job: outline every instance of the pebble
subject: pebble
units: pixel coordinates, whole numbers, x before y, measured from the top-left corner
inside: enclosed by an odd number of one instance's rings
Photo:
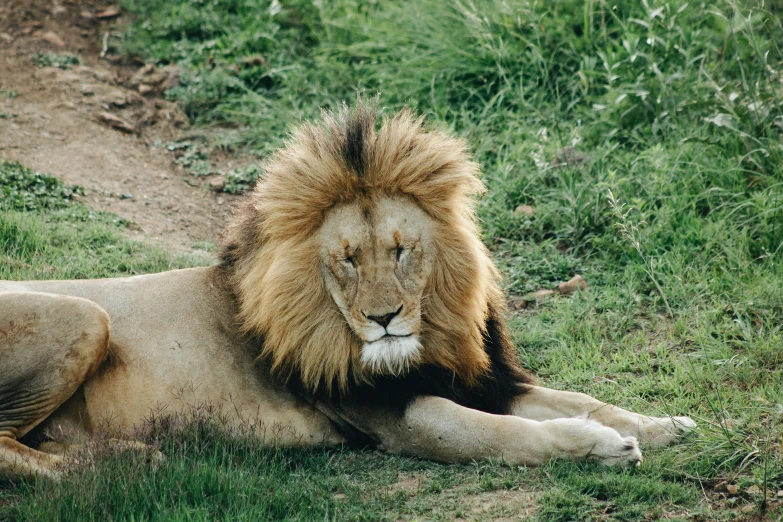
[[[532,206],[526,205],[520,205],[518,206],[517,206],[514,212],[517,214],[523,214],[529,216],[533,216],[535,212],[534,208]]]
[[[576,275],[568,281],[560,284],[557,286],[557,290],[564,295],[569,295],[573,294],[577,290],[581,291],[585,290],[588,286],[587,282],[579,275]]]
[[[226,184],[226,179],[222,176],[217,176],[209,182],[211,189],[216,192],[219,192],[223,190]]]
[[[51,31],[49,31],[42,34],[41,37],[44,40],[50,43],[59,47],[64,47],[65,43],[60,36],[55,33]]]

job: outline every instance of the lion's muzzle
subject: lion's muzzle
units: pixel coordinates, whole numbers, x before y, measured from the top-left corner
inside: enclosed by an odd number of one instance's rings
[[[410,367],[418,362],[420,358],[421,345],[418,339],[412,335],[404,336],[386,335],[375,341],[364,344],[361,351],[361,360],[363,364],[375,373],[398,375],[406,372]]]

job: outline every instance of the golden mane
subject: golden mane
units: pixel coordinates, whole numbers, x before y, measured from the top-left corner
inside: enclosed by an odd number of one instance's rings
[[[338,113],[324,112],[322,122],[301,125],[265,165],[264,172],[249,198],[236,210],[222,239],[221,256],[240,304],[240,319],[245,332],[264,338],[260,356],[271,361],[273,369],[287,379],[296,372],[308,391],[340,389],[344,393],[354,384],[372,380],[359,363],[361,343],[351,331],[325,287],[320,266],[320,251],[315,237],[327,211],[338,204],[381,195],[407,195],[435,220],[436,261],[422,308],[422,362],[446,368],[470,385],[490,367],[483,340],[490,307],[503,303],[496,270],[479,238],[473,198],[484,190],[478,165],[471,159],[464,141],[423,127],[423,120],[406,109],[382,121],[378,129],[376,108],[360,102],[353,110],[344,106]]]

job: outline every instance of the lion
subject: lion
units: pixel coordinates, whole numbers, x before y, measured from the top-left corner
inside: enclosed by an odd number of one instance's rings
[[[254,189],[235,210],[221,239],[218,265],[153,274],[96,280],[0,282],[0,475],[11,480],[37,475],[57,477],[74,461],[67,452],[101,431],[123,445],[125,435],[160,412],[185,415],[205,403],[230,424],[252,425],[259,444],[278,446],[370,445],[385,451],[444,462],[497,459],[513,465],[539,465],[554,459],[591,459],[610,466],[641,463],[640,444],[654,447],[673,442],[696,426],[688,417],[650,417],[609,405],[587,395],[544,388],[523,367],[506,329],[499,273],[481,240],[473,203],[484,190],[479,170],[464,141],[430,128],[409,109],[381,119],[376,105],[362,103],[325,113],[319,122],[302,124],[270,159]]]

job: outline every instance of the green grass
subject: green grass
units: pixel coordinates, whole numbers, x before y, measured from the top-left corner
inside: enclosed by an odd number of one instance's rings
[[[151,468],[142,455],[110,454],[99,459],[94,469],[81,469],[58,484],[42,481],[25,483],[13,489],[17,504],[11,513],[15,520],[303,520],[378,520],[421,519],[450,521],[463,515],[492,520],[499,516],[515,517],[521,508],[530,508],[526,497],[550,499],[554,507],[566,503],[574,509],[553,513],[547,518],[572,521],[581,508],[578,501],[582,499],[597,509],[613,509],[625,518],[647,512],[652,514],[675,511],[677,503],[692,502],[695,494],[686,485],[664,480],[660,472],[650,467],[635,473],[580,464],[555,464],[536,469],[514,469],[495,463],[446,465],[382,455],[374,451],[270,450],[242,437],[227,439],[213,423],[203,420],[173,431],[164,430],[157,445],[169,458],[159,468]],[[507,491],[523,500],[481,505],[499,491]],[[522,496],[531,489],[533,495]]]
[[[147,245],[125,239],[122,232],[127,222],[113,214],[96,211],[73,200],[74,196],[82,192],[81,188],[67,186],[55,178],[34,171],[14,162],[0,161],[0,279],[59,279],[92,278],[139,274],[210,263],[210,259],[200,255],[173,255],[154,245]]]
[[[714,2],[565,0],[557,2],[412,0],[408,2],[337,0],[332,2],[243,0],[124,0],[137,20],[124,32],[120,52],[182,69],[182,84],[167,93],[210,138],[190,156],[203,163],[214,148],[262,157],[281,143],[290,126],[344,100],[376,95],[389,114],[406,103],[427,115],[429,122],[467,138],[482,166],[489,191],[478,206],[485,238],[505,276],[504,287],[512,297],[556,285],[579,272],[591,287],[574,297],[540,301],[535,307],[512,314],[511,325],[523,361],[550,387],[581,391],[641,412],[689,414],[700,423],[700,431],[675,448],[647,452],[641,470],[620,472],[577,463],[558,463],[521,471],[490,463],[454,467],[351,451],[270,451],[211,432],[196,440],[197,428],[155,439],[170,459],[156,470],[129,456],[109,457],[95,470],[82,470],[56,487],[43,482],[0,486],[0,518],[78,520],[340,519],[444,519],[480,516],[469,507],[499,492],[535,491],[535,516],[542,520],[727,520],[746,515],[741,507],[766,508],[771,519],[783,519],[779,502],[764,503],[751,487],[783,490],[783,168],[783,32],[780,1],[720,0]],[[35,208],[0,211],[0,277],[92,277],[157,270],[189,264],[121,239],[111,219],[72,205],[57,210],[37,202]],[[588,157],[581,165],[556,168],[550,163],[566,145]],[[231,190],[242,190],[258,172],[250,168],[230,173]],[[740,494],[726,499],[712,488],[721,481],[738,485]],[[419,488],[399,487],[400,474],[419,478]],[[513,213],[520,203],[535,207],[534,216]]]

